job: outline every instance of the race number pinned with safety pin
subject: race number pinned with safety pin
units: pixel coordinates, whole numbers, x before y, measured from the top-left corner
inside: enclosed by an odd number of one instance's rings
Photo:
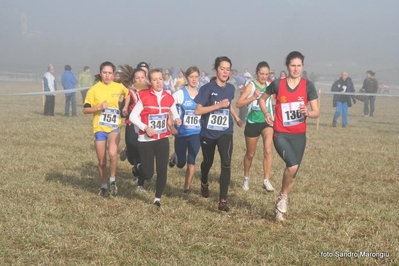
[[[150,114],[149,117],[149,126],[155,130],[155,134],[161,134],[166,132],[167,130],[167,113],[163,113],[165,114]]]
[[[200,129],[200,120],[201,116],[199,115],[195,115],[195,114],[194,110],[186,110],[184,114],[183,125],[184,128],[187,129]]]
[[[209,116],[207,128],[211,130],[221,131],[225,131],[229,128],[229,124],[230,110],[228,109],[224,109],[220,110],[216,110],[211,112]]]
[[[304,117],[300,112],[299,108],[301,104],[304,104],[304,102],[293,102],[289,103],[283,103],[281,104],[282,110],[283,126],[287,127],[297,125],[304,122]]]
[[[105,126],[113,128],[118,128],[120,116],[120,110],[111,108],[105,108],[101,113],[99,120],[99,125],[101,126]]]

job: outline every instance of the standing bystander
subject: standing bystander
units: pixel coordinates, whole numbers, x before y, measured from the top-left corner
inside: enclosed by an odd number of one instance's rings
[[[87,65],[86,67],[85,65],[84,70],[79,76],[78,81],[78,87],[80,88],[87,87],[91,87],[93,84],[92,75],[91,77],[90,69]],[[88,89],[84,90],[82,90],[81,93],[83,103],[84,105],[84,103]]]
[[[56,81],[54,75],[53,76],[54,71],[54,67],[52,64],[48,64],[48,69],[45,73],[42,80],[45,93],[46,92],[54,92],[57,90],[56,85]],[[52,95],[49,94],[45,96],[44,114],[46,116],[54,116],[55,100],[55,94]]]
[[[352,107],[352,99],[354,104],[356,103],[354,96],[346,95],[344,93],[354,93],[355,91],[353,83],[351,79],[346,71],[344,71],[341,76],[342,77],[333,83],[331,90],[333,92],[341,92],[344,94],[335,94],[333,98],[333,107],[336,107],[336,111],[333,118],[332,127],[336,127],[337,121],[342,112],[342,127],[345,128],[348,124],[348,107]]]
[[[64,69],[66,69],[65,70],[61,77],[61,82],[64,89],[65,90],[69,90],[74,89],[77,83],[77,79],[76,78],[71,71],[72,69],[70,65],[66,65]],[[69,117],[69,110],[71,104],[72,106],[72,116],[75,117],[77,116],[76,107],[76,92],[72,92],[70,93],[65,93],[65,111],[64,115]]]
[[[366,73],[366,79],[364,80],[363,87],[362,87],[365,91],[367,93],[377,93],[378,91],[378,81],[374,78],[375,74],[375,72],[368,70]],[[375,102],[376,96],[365,96],[364,103],[364,107],[363,114],[364,112],[364,117],[373,117],[375,108]]]

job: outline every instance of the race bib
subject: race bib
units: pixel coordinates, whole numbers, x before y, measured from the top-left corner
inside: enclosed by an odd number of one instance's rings
[[[224,131],[228,129],[229,128],[229,124],[230,110],[228,109],[223,109],[221,110],[216,110],[210,113],[209,117],[208,122],[207,128],[211,130]]]
[[[201,116],[199,115],[195,115],[194,110],[186,110],[183,119],[183,127],[186,129],[200,129],[200,120]]]
[[[101,113],[99,120],[99,125],[101,126],[105,126],[113,128],[118,128],[120,116],[120,110],[111,108],[105,108]]]
[[[281,104],[282,110],[283,126],[293,126],[304,122],[304,116],[300,113],[299,108],[300,104],[305,104],[302,102],[293,102],[291,103],[283,103]]]
[[[259,99],[260,97],[257,98],[257,99],[252,102],[252,104],[251,109],[255,111],[257,111],[261,110],[261,109],[259,105]]]
[[[150,114],[149,117],[149,126],[154,129],[155,129],[155,134],[161,134],[166,132],[167,130],[167,117],[168,117],[166,113],[162,114]]]

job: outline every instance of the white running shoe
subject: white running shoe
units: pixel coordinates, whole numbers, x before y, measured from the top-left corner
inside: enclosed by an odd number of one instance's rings
[[[274,191],[274,189],[269,180],[270,179],[264,179],[263,184],[263,188],[267,190],[266,191],[270,192]]]
[[[146,192],[146,191],[143,186],[137,186],[137,191],[140,192]]]
[[[243,188],[244,191],[248,191],[249,189],[249,179],[251,178],[247,177],[244,177],[243,184],[242,188]]]
[[[287,203],[288,205],[288,196],[286,195],[280,194],[278,198],[274,204],[273,212],[274,212],[276,219],[276,220],[284,222],[286,219],[286,214],[288,210]]]

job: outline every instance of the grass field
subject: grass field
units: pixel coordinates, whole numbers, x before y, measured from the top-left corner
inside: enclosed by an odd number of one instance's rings
[[[184,170],[169,169],[167,186],[159,210],[151,204],[154,196],[155,178],[146,184],[147,193],[137,193],[128,162],[119,162],[117,177],[120,193],[116,198],[102,199],[97,195],[99,186],[90,115],[83,115],[80,94],[78,94],[79,118],[63,118],[64,96],[57,96],[55,117],[44,117],[41,96],[15,97],[1,96],[2,117],[0,141],[1,182],[0,189],[0,265],[399,265],[398,209],[399,161],[399,120],[397,114],[398,98],[377,98],[375,118],[364,118],[362,114],[363,105],[359,102],[350,109],[349,127],[330,128],[334,111],[330,94],[321,96],[320,128],[316,131],[316,119],[308,122],[308,141],[304,159],[297,177],[297,181],[289,200],[288,220],[284,225],[273,220],[272,205],[277,196],[284,166],[282,161],[274,151],[272,182],[277,191],[268,194],[262,187],[261,144],[251,171],[251,189],[245,193],[241,187],[243,170],[242,161],[245,150],[243,128],[235,128],[231,184],[228,198],[231,211],[223,214],[217,210],[219,163],[217,159],[210,173],[211,198],[205,199],[200,196],[199,165],[197,169],[191,195],[183,196]],[[6,83],[0,84],[0,93],[41,91],[41,83]],[[380,252],[380,257],[368,257],[364,252]],[[124,149],[124,140],[119,148]]]

